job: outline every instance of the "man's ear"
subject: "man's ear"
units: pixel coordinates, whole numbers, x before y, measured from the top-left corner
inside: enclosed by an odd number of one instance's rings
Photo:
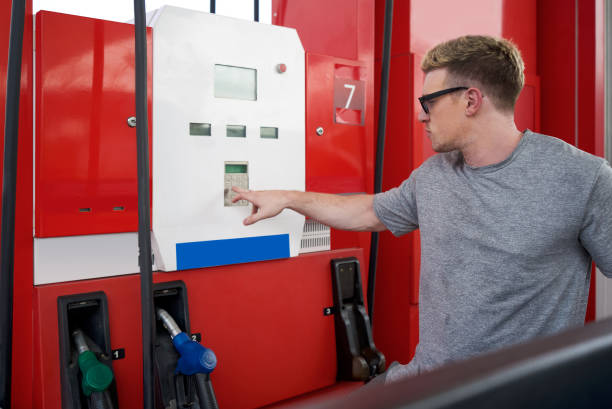
[[[472,87],[465,91],[465,97],[467,101],[466,109],[465,111],[467,116],[473,116],[478,112],[482,105],[484,96],[482,95],[481,91],[477,88]]]

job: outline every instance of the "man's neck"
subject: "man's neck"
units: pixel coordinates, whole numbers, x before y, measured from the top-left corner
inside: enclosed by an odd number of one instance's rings
[[[511,155],[518,145],[522,137],[522,133],[516,128],[512,117],[504,117],[500,118],[491,118],[491,120],[479,125],[476,129],[473,129],[464,146],[461,150],[465,161],[470,167],[481,167],[500,163]]]

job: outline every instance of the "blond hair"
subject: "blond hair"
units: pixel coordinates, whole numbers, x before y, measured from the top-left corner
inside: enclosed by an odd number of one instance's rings
[[[428,51],[421,64],[421,69],[426,73],[438,69],[445,68],[448,72],[447,82],[449,86],[471,86],[480,87],[483,94],[489,97],[497,109],[503,111],[513,111],[517,99],[524,85],[524,65],[519,49],[510,41],[505,39],[479,35],[467,35],[437,45]]]

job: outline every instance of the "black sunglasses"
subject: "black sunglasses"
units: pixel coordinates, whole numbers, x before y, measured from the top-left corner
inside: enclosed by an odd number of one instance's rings
[[[423,110],[427,114],[429,114],[429,108],[427,102],[438,97],[443,95],[461,90],[467,90],[469,87],[452,87],[454,88],[449,88],[425,95],[418,98]]]

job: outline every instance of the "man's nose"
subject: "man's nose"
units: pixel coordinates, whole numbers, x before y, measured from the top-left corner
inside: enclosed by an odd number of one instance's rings
[[[425,113],[426,112],[422,109],[420,109],[418,115],[418,121],[423,122],[427,122],[425,121],[429,120],[429,114]]]

